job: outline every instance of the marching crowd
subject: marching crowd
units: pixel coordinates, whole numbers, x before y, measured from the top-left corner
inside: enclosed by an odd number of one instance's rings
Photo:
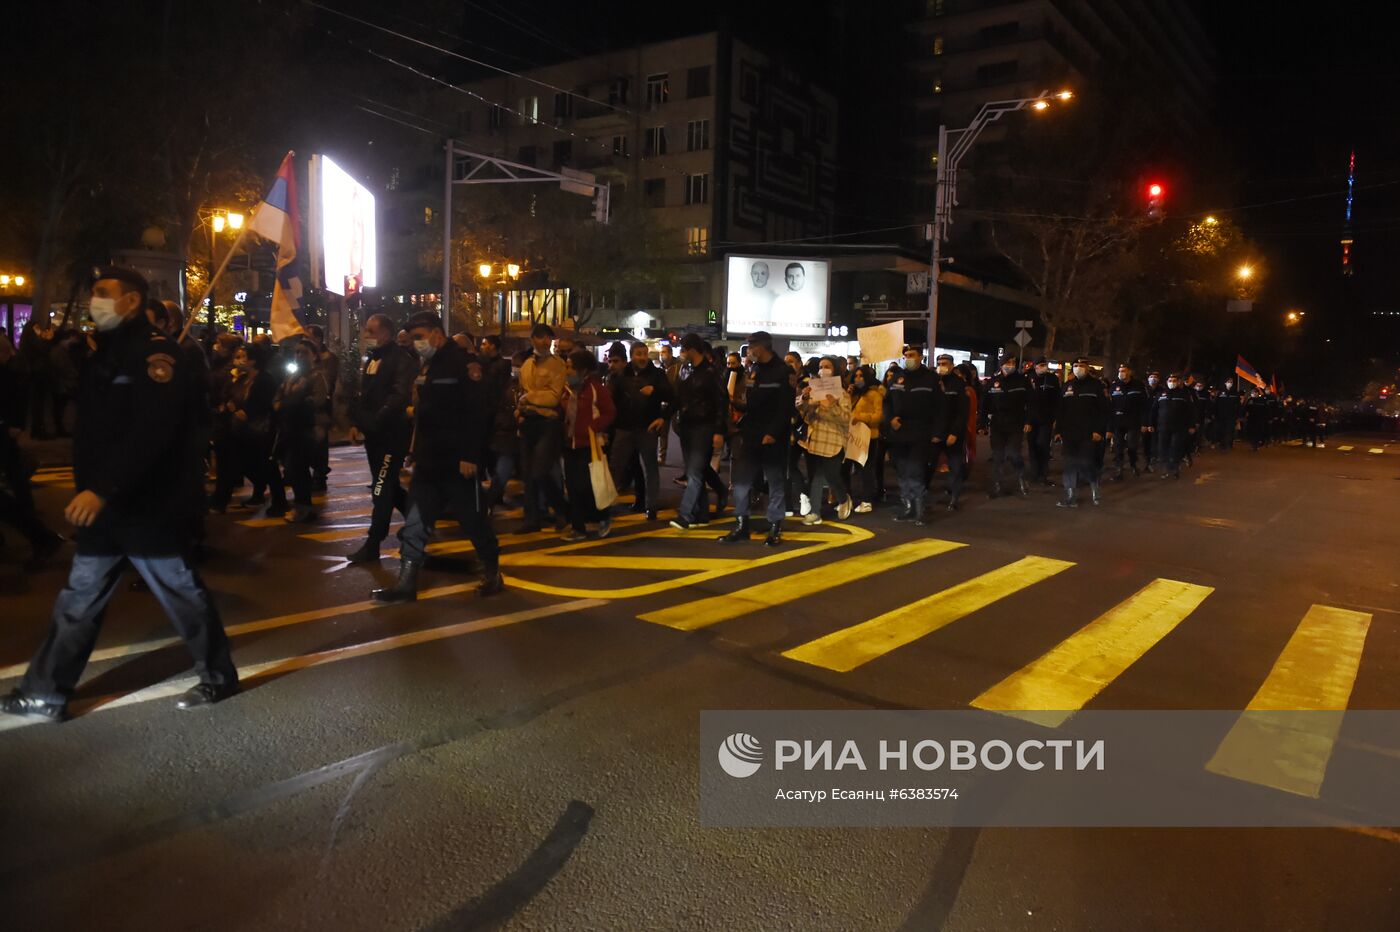
[[[610,345],[603,365],[570,334],[535,325],[527,348],[508,356],[499,336],[447,335],[439,314],[416,312],[402,327],[383,313],[369,317],[360,333],[358,378],[340,387],[341,362],[316,327],[279,343],[221,333],[208,348],[189,338],[180,308],[148,299],[145,279],[128,268],[99,270],[91,296],[92,336],[32,324],[15,350],[0,334],[0,469],[0,519],[28,537],[37,564],[53,555],[62,540],[38,516],[18,440],[26,423],[32,437],[66,432],[66,398],[77,398],[73,454],[76,493],[64,513],[76,530],[77,553],[45,639],[19,688],[0,701],[0,711],[59,720],[98,635],[102,613],[124,569],[134,568],[191,647],[200,681],[177,704],[194,709],[235,693],[238,680],[213,600],[195,571],[207,512],[225,513],[245,482],[250,492],[240,503],[298,523],[317,520],[314,492],[327,488],[331,426],[338,397],[348,404],[351,442],[362,443],[369,463],[372,512],[366,538],[347,559],[354,564],[377,563],[395,511],[403,513],[397,581],[372,593],[376,602],[414,601],[427,546],[440,518],[450,514],[472,542],[485,596],[503,590],[493,516],[502,518],[512,480],[519,479],[523,534],[551,527],[567,542],[609,536],[620,492],[633,491],[632,511],[659,520],[662,466],[674,434],[679,445],[682,492],[672,527],[694,533],[731,507],[735,523],[717,541],[738,545],[759,533],[751,515],[763,501],[765,545],[781,546],[784,518],[820,525],[828,512],[843,521],[893,503],[894,522],[928,523],[932,489],[949,512],[958,510],[985,437],[987,495],[1027,495],[1031,484],[1052,486],[1051,447],[1061,444],[1063,508],[1078,507],[1082,486],[1097,506],[1106,467],[1115,482],[1150,472],[1173,480],[1205,450],[1231,451],[1241,425],[1252,448],[1290,438],[1321,444],[1331,416],[1329,408],[1256,390],[1244,394],[1230,377],[1212,388],[1194,374],[1149,372],[1142,381],[1127,362],[1106,382],[1080,357],[1063,381],[1043,357],[1024,367],[1008,356],[988,378],[945,354],[926,367],[924,347],[912,345],[882,373],[852,357],[779,356],[769,333],[750,333],[740,355],[689,334],[654,361],[645,343]]]

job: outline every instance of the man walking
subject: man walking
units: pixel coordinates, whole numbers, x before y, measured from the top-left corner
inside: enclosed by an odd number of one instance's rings
[[[998,374],[994,375],[986,391],[980,413],[980,432],[990,435],[992,458],[992,482],[988,497],[995,498],[1002,494],[1001,479],[1004,465],[1009,461],[1014,472],[1017,488],[1022,498],[1028,493],[1024,475],[1024,462],[1021,452],[1024,437],[1029,433],[1030,427],[1027,418],[1027,404],[1030,385],[1027,377],[1017,371],[1015,360],[1008,357],[1003,360]]]
[[[1093,505],[1100,505],[1099,445],[1103,441],[1109,418],[1109,406],[1106,389],[1102,381],[1090,373],[1088,358],[1079,357],[1072,365],[1072,378],[1065,383],[1060,399],[1056,421],[1056,435],[1062,440],[1065,463],[1063,477],[1065,496],[1057,505],[1068,508],[1077,507],[1077,485],[1086,478],[1090,486]]]
[[[412,423],[408,415],[415,380],[419,370],[419,358],[400,348],[394,338],[394,324],[385,314],[374,314],[367,320],[361,338],[361,348],[365,355],[360,387],[352,406],[351,442],[362,438],[370,470],[372,513],[368,535],[362,546],[346,558],[351,563],[378,562],[380,545],[388,534],[394,508],[407,515],[407,500],[400,483],[400,475],[411,439]]]
[[[1139,476],[1138,455],[1147,423],[1148,399],[1145,386],[1135,378],[1131,364],[1125,362],[1119,366],[1117,378],[1110,387],[1111,418],[1109,426],[1109,435],[1113,441],[1115,474],[1112,481],[1123,482],[1125,456],[1134,476]]]
[[[753,366],[751,380],[745,395],[743,413],[738,425],[738,444],[732,469],[735,529],[719,539],[726,544],[746,540],[750,537],[749,513],[753,489],[760,472],[768,485],[767,517],[769,526],[765,544],[774,548],[782,543],[781,526],[786,511],[785,474],[788,457],[789,431],[795,399],[786,364],[773,352],[771,335],[764,331],[758,331],[748,336],[748,350]]]
[[[645,343],[634,343],[630,351],[630,362],[611,378],[609,383],[617,410],[610,456],[612,474],[619,479],[626,477],[631,469],[640,468],[644,476],[645,487],[634,511],[645,512],[648,520],[656,520],[659,498],[658,439],[667,430],[673,400],[669,383],[664,372],[652,364]]]
[[[1062,390],[1060,379],[1049,368],[1047,359],[1042,356],[1035,360],[1033,373],[1030,378],[1030,391],[1028,409],[1028,422],[1031,428],[1029,435],[1029,449],[1031,465],[1031,481],[1048,486],[1054,486],[1048,475],[1055,421]]]

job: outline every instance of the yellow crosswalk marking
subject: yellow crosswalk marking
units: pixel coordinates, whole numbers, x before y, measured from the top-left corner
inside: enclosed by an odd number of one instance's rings
[[[1383,448],[1370,448],[1369,451],[1370,454],[1382,454],[1385,452]]]
[[[1299,624],[1268,676],[1207,765],[1211,772],[1317,799],[1332,751],[1353,688],[1372,614],[1314,604]],[[1268,712],[1305,712],[1315,714],[1270,716]]]
[[[1355,446],[1349,445],[1342,445],[1337,448],[1341,451],[1348,452],[1353,450]]]
[[[1159,578],[1091,622],[1042,656],[982,693],[970,703],[975,708],[1000,712],[1050,727],[1058,727],[1125,671],[1191,613],[1215,590],[1211,587]]]
[[[866,577],[879,572],[900,567],[965,546],[960,543],[935,539],[927,539],[837,561],[827,565],[760,584],[729,594],[703,599],[640,615],[642,620],[683,630],[694,630],[822,592]],[[788,540],[796,539],[796,534],[784,536]]]
[[[843,629],[785,652],[783,657],[841,672],[848,672],[891,651],[921,638],[971,613],[1073,566],[1070,562],[1035,556],[1027,557],[854,626]]]

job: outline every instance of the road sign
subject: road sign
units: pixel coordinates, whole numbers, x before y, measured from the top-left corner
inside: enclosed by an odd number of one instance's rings
[[[926,294],[929,289],[929,272],[913,272],[907,274],[907,282],[906,293],[911,295],[916,294]]]
[[[1021,329],[1026,330],[1030,329],[1034,324],[1034,322],[1030,320],[1016,320],[1016,326]]]
[[[591,173],[562,167],[559,174],[566,176],[558,182],[562,191],[587,196],[594,196],[596,176]]]
[[[1023,349],[1031,340],[1029,333],[1025,330],[1020,330],[1014,338],[1015,342]]]

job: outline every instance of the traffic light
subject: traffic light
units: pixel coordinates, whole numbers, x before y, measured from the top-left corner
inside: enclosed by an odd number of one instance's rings
[[[593,217],[597,222],[605,224],[609,221],[610,193],[610,185],[605,184],[596,186],[593,204]]]
[[[1151,182],[1146,186],[1147,216],[1151,219],[1161,219],[1163,215],[1163,206],[1165,195],[1165,186],[1159,182]]]

